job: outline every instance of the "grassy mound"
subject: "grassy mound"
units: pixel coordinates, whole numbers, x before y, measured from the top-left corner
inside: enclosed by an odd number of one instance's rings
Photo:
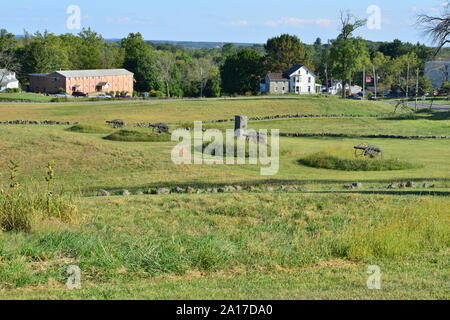
[[[95,133],[99,134],[110,133],[114,131],[114,129],[107,125],[95,125],[79,124],[71,127],[66,130],[71,132],[86,133],[91,133],[95,134]]]
[[[119,130],[121,131],[115,132],[104,138],[104,139],[109,140],[115,141],[130,142],[166,142],[171,141],[171,136],[168,134],[162,134],[150,132],[135,131],[129,130]]]
[[[250,146],[253,145],[258,144],[254,142],[247,140],[245,146],[245,158],[249,158],[250,156]],[[211,142],[204,142],[202,145],[200,150],[196,150],[202,153],[204,153],[205,149],[210,145],[211,145]],[[234,142],[234,157],[237,157],[238,150],[237,145],[237,140],[235,137]],[[223,151],[222,151],[224,156],[226,155],[227,149],[228,144],[223,144]],[[269,157],[271,153],[271,148],[270,144],[266,144],[267,148],[267,153]],[[215,150],[213,150],[211,155],[215,157]],[[259,151],[259,146],[256,146],[258,151]]]
[[[319,168],[348,171],[379,171],[402,170],[410,169],[418,167],[418,166],[409,162],[396,159],[375,159],[359,158],[343,157],[325,152],[318,152],[301,159],[298,162],[303,165]]]

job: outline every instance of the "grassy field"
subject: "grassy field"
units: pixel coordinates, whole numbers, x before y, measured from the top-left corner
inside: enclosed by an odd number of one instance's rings
[[[24,92],[20,92],[22,93],[0,93],[0,102],[16,101],[29,102],[50,102],[52,98],[51,96],[46,96],[42,94],[30,93]]]
[[[231,118],[235,114],[254,116],[300,113],[323,114],[384,114],[382,118],[318,118],[249,122],[252,128],[277,128],[284,132],[309,132],[449,135],[448,114],[439,112],[385,119],[392,106],[380,103],[309,98],[298,99],[162,102],[118,104],[0,106],[0,121],[16,119],[78,121],[90,126],[68,130],[69,126],[0,125],[0,185],[6,188],[10,180],[7,168],[8,160],[14,160],[18,165],[17,181],[25,188],[46,193],[45,168],[49,160],[54,163],[54,190],[72,196],[79,213],[70,221],[47,217],[35,222],[30,232],[0,232],[0,299],[111,299],[115,298],[178,299],[448,299],[450,226],[450,139],[420,139],[416,140],[343,138],[280,138],[280,170],[276,176],[260,176],[259,166],[244,165],[210,166],[174,165],[169,157],[175,142],[129,142],[104,140],[115,129],[104,127],[104,121],[120,118],[129,121],[180,123],[199,120]],[[385,159],[397,159],[418,165],[410,169],[390,171],[346,171],[314,168],[300,164],[298,160],[318,152],[351,152],[353,146],[366,141],[383,148]],[[204,189],[237,184],[244,187],[243,191],[214,194],[139,195],[152,187],[194,187]],[[68,265],[78,265],[82,271],[82,290],[66,290]],[[378,265],[382,271],[382,290],[367,290],[368,265]],[[387,189],[388,184],[414,181],[414,188]],[[112,197],[95,197],[100,188],[112,192]],[[363,183],[361,188],[349,190],[343,187],[354,182]],[[233,124],[226,123],[210,125],[223,129]],[[289,191],[282,190],[281,185],[297,187]],[[121,196],[125,188],[134,195]],[[151,130],[132,128],[142,133]]]
[[[68,105],[64,104],[13,105],[0,105],[0,120],[54,120],[77,121],[85,123],[103,123],[109,120],[120,119],[130,122],[165,122],[170,123],[177,122],[224,119],[232,118],[239,114],[244,114],[250,117],[289,114],[358,114],[364,115],[393,112],[393,105],[368,101],[347,101],[334,97],[305,97],[303,98],[283,98],[232,100],[179,101],[151,101],[131,103],[125,102]]]

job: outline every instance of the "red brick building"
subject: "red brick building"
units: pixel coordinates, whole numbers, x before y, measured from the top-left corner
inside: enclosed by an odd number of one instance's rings
[[[102,70],[82,70],[60,71],[56,71],[52,73],[42,74],[29,74],[30,87],[30,91],[38,93],[47,93],[54,94],[64,90],[69,94],[76,92],[90,93],[109,92],[123,92],[132,93],[134,85],[134,74],[128,70],[122,69],[106,69]]]

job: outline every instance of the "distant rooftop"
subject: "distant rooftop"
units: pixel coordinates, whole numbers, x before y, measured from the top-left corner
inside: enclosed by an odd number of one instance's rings
[[[90,70],[73,70],[59,71],[55,71],[55,73],[57,73],[65,77],[71,78],[72,77],[80,77],[103,76],[108,76],[129,75],[133,75],[133,73],[125,69],[94,69]],[[29,75],[40,76],[46,76],[50,74],[51,73],[35,73]]]

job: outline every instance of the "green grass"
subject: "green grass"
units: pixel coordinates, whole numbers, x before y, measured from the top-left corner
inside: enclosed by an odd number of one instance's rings
[[[395,135],[412,136],[421,135],[425,136],[434,135],[449,135],[450,119],[448,112],[438,111],[402,114],[389,117],[374,118],[370,117],[354,118],[307,118],[254,121],[249,121],[249,127],[256,130],[263,129],[278,129],[283,133],[298,133],[313,134],[330,133],[352,135]],[[228,129],[233,128],[234,122],[222,123],[208,124],[208,127],[222,129]]]
[[[0,102],[17,102],[15,101],[22,102],[50,102],[52,98],[51,96],[46,96],[42,94],[30,93],[24,92],[20,92],[22,93],[0,93]]]
[[[0,250],[1,254],[0,277],[4,296],[72,298],[159,298],[205,298],[200,286],[188,284],[189,280],[205,284],[222,283],[226,288],[234,283],[235,291],[214,290],[214,298],[246,297],[259,298],[293,298],[292,293],[299,297],[318,297],[351,298],[356,291],[358,296],[371,296],[365,286],[367,265],[378,264],[386,275],[383,283],[385,287],[376,297],[427,297],[448,298],[445,282],[445,252],[450,240],[446,227],[449,222],[449,200],[444,198],[405,196],[341,195],[275,195],[261,194],[247,195],[219,195],[134,197],[127,199],[85,199],[79,205],[82,211],[87,214],[85,223],[68,225],[64,228],[46,223],[26,237],[15,234],[1,234]],[[84,291],[76,292],[64,292],[65,269],[70,263],[81,267]],[[314,281],[308,286],[301,285],[302,295],[293,284],[298,282],[301,274]],[[419,285],[425,267],[430,267],[426,285]],[[285,286],[268,281],[274,278],[293,283]],[[404,268],[408,268],[408,281],[403,277]],[[432,254],[434,264],[424,263]],[[129,285],[129,290],[124,290],[125,283]]]
[[[216,100],[194,101],[157,101],[88,103],[72,105],[68,104],[57,105],[53,104],[21,105],[0,105],[0,119],[5,120],[27,119],[34,120],[55,120],[76,121],[82,123],[100,124],[112,119],[122,119],[128,123],[139,122],[150,122],[154,123],[161,122],[169,123],[198,121],[202,120],[231,119],[236,115],[243,114],[251,117],[284,114],[372,114],[377,114],[383,112],[392,112],[393,108],[390,104],[376,103],[369,101],[350,101],[334,98],[301,97],[297,98],[258,98],[242,100]]]
[[[336,170],[353,171],[380,171],[401,170],[417,168],[418,166],[404,160],[402,161],[398,159],[380,159],[345,157],[345,158],[335,154],[327,152],[317,152],[299,160],[300,164],[316,168],[320,168]]]
[[[68,130],[70,126],[20,125],[0,126],[0,185],[8,185],[7,159],[15,160],[21,168],[16,182],[40,193],[48,190],[41,170],[50,161],[55,163],[54,189],[72,197],[78,213],[72,220],[44,216],[36,221],[29,232],[0,232],[0,297],[7,299],[367,299],[448,299],[450,192],[450,139],[420,139],[416,140],[343,138],[280,138],[280,171],[274,176],[260,176],[260,165],[174,165],[170,157],[175,141],[122,143],[105,139],[105,121],[118,118],[130,122],[161,122],[177,124],[200,120],[231,118],[237,114],[252,116],[299,113],[324,114],[384,114],[392,110],[392,106],[378,103],[309,97],[293,99],[259,99],[220,101],[160,102],[72,105],[0,105],[0,121],[13,119],[78,121],[82,123],[77,130]],[[448,119],[444,112],[388,118],[327,118],[276,120],[282,130],[318,132],[327,131],[384,134],[448,134]],[[386,159],[399,159],[422,167],[388,171],[344,171],[299,165],[298,160],[324,150],[351,153],[354,146],[366,141],[381,148]],[[203,189],[228,185],[256,186],[256,190],[219,194],[136,195],[150,188],[198,187]],[[68,291],[65,286],[68,265],[78,265],[82,271],[82,291]],[[368,265],[379,265],[382,271],[382,290],[368,290],[366,285]],[[390,190],[388,184],[413,180],[416,187]],[[101,188],[112,192],[113,197],[93,197]],[[250,126],[273,128],[273,122],[250,122]],[[364,186],[348,191],[343,186],[360,181]],[[293,191],[281,191],[281,185],[300,187]],[[152,134],[150,129],[132,128],[140,134]],[[120,196],[125,188],[135,195],[130,196]],[[222,128],[232,124],[210,124]],[[423,182],[435,187],[426,189]]]
[[[113,141],[130,142],[164,142],[171,141],[171,136],[168,134],[162,134],[150,132],[137,131],[133,130],[121,130],[108,135],[104,139]]]

